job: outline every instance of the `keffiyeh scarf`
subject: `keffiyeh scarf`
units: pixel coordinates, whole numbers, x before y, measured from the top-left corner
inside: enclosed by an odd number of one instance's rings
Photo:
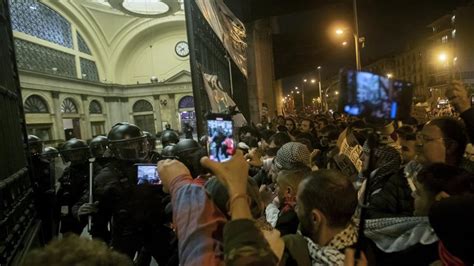
[[[428,217],[396,217],[393,218],[369,219],[365,221],[365,236],[374,241],[378,248],[387,253],[398,252],[406,249],[417,244],[427,245],[435,243],[439,239],[431,227],[429,223]]]
[[[351,246],[357,242],[357,228],[352,221],[344,230],[339,233],[325,246],[321,246],[315,243],[308,237],[304,237],[307,242],[308,251],[310,255],[312,264],[313,266],[328,265],[344,265],[345,255],[341,252],[346,248]]]

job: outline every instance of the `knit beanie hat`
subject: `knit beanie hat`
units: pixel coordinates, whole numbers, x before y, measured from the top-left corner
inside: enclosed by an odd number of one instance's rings
[[[308,166],[310,161],[310,153],[308,149],[304,144],[297,142],[290,142],[285,144],[279,149],[275,158],[275,163],[277,167],[281,170],[290,170],[304,166]]]

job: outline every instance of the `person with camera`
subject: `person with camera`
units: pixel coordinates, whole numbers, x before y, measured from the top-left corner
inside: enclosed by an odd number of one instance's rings
[[[60,184],[57,194],[57,199],[60,210],[60,215],[61,227],[60,232],[64,234],[67,233],[74,233],[80,235],[84,227],[84,223],[82,223],[75,218],[73,214],[73,207],[81,198],[84,192],[87,191],[89,178],[89,167],[88,160],[90,157],[90,152],[89,147],[84,140],[72,138],[63,144],[60,149],[60,153],[64,163],[70,163],[68,167],[64,170],[63,174],[58,180]]]
[[[168,239],[173,235],[172,231],[163,225],[164,215],[163,193],[161,186],[149,184],[138,185],[136,163],[145,163],[149,153],[149,143],[146,136],[137,126],[127,123],[118,123],[108,132],[109,147],[113,155],[111,162],[95,177],[93,194],[95,203],[85,203],[79,209],[78,214],[82,216],[95,213],[94,217],[100,217],[99,221],[107,221],[111,223],[111,238],[110,245],[115,250],[127,255],[132,259],[144,246],[149,251],[160,265],[166,265],[170,251]],[[98,237],[107,232],[97,232]]]
[[[201,159],[202,166],[212,171],[226,187],[229,192],[229,199],[230,213],[233,225],[230,236],[222,242],[223,227],[228,226],[226,218],[208,195],[204,187],[193,183],[190,172],[184,164],[176,160],[166,160],[158,162],[158,170],[163,182],[164,190],[171,194],[173,209],[173,220],[178,232],[179,248],[179,260],[181,265],[241,265],[276,265],[278,260],[261,232],[255,227],[247,200],[248,200],[247,189],[248,165],[243,156],[242,152],[238,150],[231,160],[224,163],[215,162],[206,157]],[[224,250],[227,255],[228,253],[233,256],[224,256]]]

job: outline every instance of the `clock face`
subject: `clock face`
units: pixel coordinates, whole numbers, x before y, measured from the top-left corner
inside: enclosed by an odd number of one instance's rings
[[[176,44],[175,49],[176,54],[181,57],[185,57],[189,55],[189,47],[186,41],[181,41]]]

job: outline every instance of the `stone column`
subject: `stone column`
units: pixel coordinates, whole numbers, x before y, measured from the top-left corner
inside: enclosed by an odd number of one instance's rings
[[[81,115],[81,127],[82,131],[81,135],[84,140],[91,139],[92,137],[89,108],[89,103],[87,95],[81,95],[81,101],[83,113]]]
[[[160,99],[159,95],[153,95],[155,110],[154,109],[155,119],[155,126],[156,132],[160,132],[163,131],[162,125],[161,112],[161,106]]]
[[[178,120],[178,111],[176,107],[175,99],[175,95],[173,94],[169,94],[168,97],[168,106],[170,113],[170,124],[172,129],[178,130],[179,128],[177,120]]]
[[[55,134],[54,138],[58,140],[65,140],[64,128],[62,118],[61,108],[61,104],[59,101],[59,92],[55,91],[52,92],[53,104],[54,115],[55,127]]]
[[[274,86],[274,73],[273,60],[272,35],[271,19],[267,18],[253,22],[247,25],[248,53],[248,83],[249,103],[251,120],[255,123],[259,123],[262,113],[262,107],[265,103],[268,107],[268,116],[273,117],[277,108],[277,101],[276,96],[273,90]]]

